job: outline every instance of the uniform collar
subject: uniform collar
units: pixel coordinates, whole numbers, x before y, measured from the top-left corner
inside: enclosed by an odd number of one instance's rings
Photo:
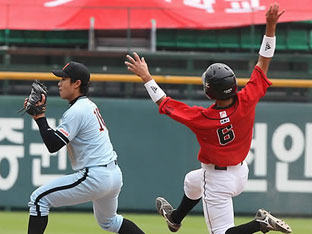
[[[227,109],[233,106],[234,104],[235,106],[236,100],[236,95],[233,99],[233,102],[227,106],[223,107],[220,107],[215,104],[216,105],[212,108],[215,109],[219,110],[226,109]]]
[[[85,95],[81,95],[71,101],[69,104],[72,106],[78,99],[82,97],[87,97]]]

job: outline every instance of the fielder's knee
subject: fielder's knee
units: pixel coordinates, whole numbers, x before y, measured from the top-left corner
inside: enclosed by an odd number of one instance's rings
[[[101,221],[97,220],[99,225],[102,226],[100,227],[106,231],[112,232],[117,234],[122,224],[123,218],[121,215],[116,215],[115,217],[106,219]]]
[[[30,198],[30,200],[28,204],[29,208],[29,212],[31,216],[48,216],[50,207],[48,203],[46,202],[44,198],[39,195],[35,190],[31,195]]]

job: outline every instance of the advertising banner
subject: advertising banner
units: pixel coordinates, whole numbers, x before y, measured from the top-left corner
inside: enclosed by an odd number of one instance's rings
[[[0,29],[43,30],[50,30],[61,29],[65,30],[90,29],[90,19],[94,18],[94,25],[95,29],[147,29],[152,27],[152,19],[156,24],[156,28],[178,28],[201,29],[212,29],[245,26],[253,24],[265,24],[265,12],[273,1],[269,0],[147,0],[111,0],[109,1],[99,0],[0,0]],[[307,20],[312,20],[312,9],[310,0],[299,0],[295,1],[279,0],[280,8],[287,11],[278,22],[287,22]]]
[[[200,167],[197,157],[199,146],[193,133],[184,126],[158,113],[156,105],[151,100],[112,99],[94,98],[107,125],[113,146],[118,156],[118,163],[122,170],[124,184],[120,195],[119,210],[146,211],[155,211],[154,203],[156,196],[164,196],[176,207],[183,195],[183,181],[186,173]],[[249,154],[246,160],[249,166],[249,180],[244,192],[234,199],[235,212],[253,214],[259,208],[265,208],[275,213],[291,215],[312,215],[312,103],[272,103],[260,102],[257,107],[252,144]],[[36,124],[27,114],[23,117],[16,114],[16,110],[22,105],[24,98],[15,96],[1,96],[0,101],[1,108],[0,113],[0,207],[27,209],[28,200],[33,190],[51,180],[73,172],[71,168],[65,147],[57,153],[50,154],[43,143]],[[49,125],[53,128],[58,124],[63,112],[68,108],[68,104],[64,101],[57,97],[49,97],[47,113]],[[191,105],[209,106],[211,101],[186,101]],[[91,203],[76,206],[80,208],[92,208]],[[202,211],[202,206],[198,205],[195,210]]]

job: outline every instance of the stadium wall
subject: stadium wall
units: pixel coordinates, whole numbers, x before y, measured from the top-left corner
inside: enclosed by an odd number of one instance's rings
[[[192,132],[182,125],[158,113],[157,106],[149,100],[93,98],[99,107],[108,128],[114,148],[118,155],[118,162],[123,172],[124,185],[120,197],[120,210],[130,210],[139,212],[154,211],[154,201],[157,196],[164,196],[176,207],[183,194],[183,184],[184,176],[188,171],[201,167],[197,160],[198,144]],[[295,103],[261,102],[257,105],[253,140],[250,152],[247,159],[250,171],[248,184],[244,193],[233,200],[236,213],[254,213],[257,208],[266,208],[275,213],[291,215],[312,215],[312,119],[312,103]],[[64,149],[57,154],[50,155],[43,144],[38,130],[34,122],[27,114],[23,117],[16,112],[22,105],[24,98],[19,96],[0,96],[0,207],[8,209],[27,209],[28,198],[34,189],[52,179],[72,172],[71,168]],[[47,114],[51,127],[55,127],[69,104],[57,97],[49,97]],[[185,101],[191,105],[198,105],[209,106],[211,102],[195,101]],[[70,208],[75,209],[91,209],[91,203]],[[194,211],[202,211],[199,204]]]

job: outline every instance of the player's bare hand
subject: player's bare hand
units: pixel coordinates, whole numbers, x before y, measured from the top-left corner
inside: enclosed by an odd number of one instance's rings
[[[279,9],[279,4],[275,2],[274,4],[271,4],[269,9],[266,14],[266,22],[269,24],[277,24],[277,22],[279,18],[283,13],[284,15],[285,9],[281,11]]]
[[[275,31],[276,25],[280,16],[284,14],[285,10],[280,11],[279,6],[279,4],[275,2],[275,3],[270,5],[270,7],[266,13],[266,35],[269,36],[275,36]]]
[[[129,61],[125,61],[125,66],[126,64],[128,70],[129,70],[141,78],[144,83],[148,82],[148,81],[152,80],[152,78],[149,72],[148,66],[143,56],[141,59],[138,54],[135,51],[133,54],[133,57],[129,55],[125,56],[128,60]]]

